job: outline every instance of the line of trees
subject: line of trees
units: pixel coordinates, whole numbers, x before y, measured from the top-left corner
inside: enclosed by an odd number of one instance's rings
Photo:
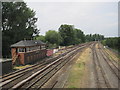
[[[44,42],[48,43],[49,47],[50,48],[54,48],[60,46],[65,46],[74,45],[86,42],[95,41],[100,41],[104,39],[104,36],[99,34],[93,34],[93,35],[91,34],[85,35],[83,31],[74,27],[74,25],[70,25],[64,24],[60,26],[58,30],[59,31],[54,30],[50,30],[46,32],[45,36],[41,35],[36,36],[34,39],[40,40]]]
[[[86,34],[86,40],[87,42],[92,41],[99,41],[104,40],[104,35],[97,34],[93,34],[92,36],[92,34],[88,34],[87,36]]]
[[[120,37],[112,37],[110,38],[105,38],[105,40],[101,41],[103,45],[104,45],[117,50],[120,52]]]
[[[46,32],[45,36],[41,35],[35,37],[35,39],[40,40],[44,42],[48,43],[49,47],[51,48],[61,46],[59,45],[63,46],[76,45],[74,44],[84,43],[85,41],[85,36],[83,32],[79,29],[74,28],[74,27],[75,26],[71,25],[63,24],[65,25],[61,25],[58,30],[59,31],[54,30],[50,30]]]

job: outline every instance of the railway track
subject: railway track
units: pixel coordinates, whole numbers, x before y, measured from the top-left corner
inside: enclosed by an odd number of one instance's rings
[[[68,52],[66,52],[60,55],[60,56],[51,59],[51,60],[47,60],[47,62],[35,65],[26,69],[23,69],[16,72],[13,72],[12,74],[8,75],[7,76],[4,76],[4,78],[2,78],[2,81],[3,83],[1,83],[1,85],[4,88],[6,87],[8,88],[8,87],[11,87],[11,84],[8,83],[11,83],[13,81],[16,82],[16,79],[18,81],[22,79],[29,77],[29,75],[32,75],[33,73],[43,68],[48,64],[59,58],[59,57],[61,57],[61,55],[63,55]],[[18,79],[20,79],[18,80]],[[14,83],[13,83],[14,84]]]
[[[8,74],[6,74],[2,76],[0,76],[1,79],[2,78],[3,79],[12,75],[16,73],[23,72],[21,71],[26,70],[37,66],[41,64],[42,65],[44,63],[50,63],[48,61],[52,60],[50,59],[56,59],[60,57],[58,56],[57,56],[50,58],[46,58],[36,64],[33,65],[25,68],[23,69],[17,70],[12,72]],[[65,50],[68,50],[72,48],[73,47],[69,48],[65,48]],[[1,81],[3,80],[0,79],[0,80]],[[60,51],[62,51],[61,49]],[[64,49],[63,48],[63,50],[64,50]]]
[[[119,69],[117,65],[116,67],[116,65],[110,58],[106,53],[100,43],[95,43],[97,44],[94,44],[92,48],[93,52],[93,58],[95,67],[95,71],[97,86],[99,88],[118,88],[118,85],[120,80],[119,73]]]
[[[61,67],[65,65],[62,63],[65,63],[68,60],[64,60],[68,58],[69,58],[74,54],[76,50],[72,50],[71,52],[66,55],[67,56],[62,57],[54,62],[53,62],[44,68],[44,69],[37,72],[35,74],[28,78],[22,81],[16,85],[11,88],[21,88],[19,87],[24,88],[26,88],[26,86],[32,87],[30,86],[34,84],[30,84],[37,81],[39,81],[39,85],[38,83],[39,86],[36,88],[41,88],[42,84],[43,86],[55,73],[61,68],[58,68],[60,65]],[[35,88],[36,86],[36,82],[34,87],[33,85],[32,88]],[[41,77],[39,79],[36,77]],[[57,71],[56,67],[57,68],[59,69]],[[61,63],[62,64],[63,64],[62,66]],[[34,78],[35,77],[37,78]]]
[[[76,50],[76,53],[72,54],[71,52],[71,55],[66,57],[62,57],[64,58],[54,66],[50,68],[52,69],[49,70],[49,69],[42,75],[37,76],[40,77],[35,79],[37,80],[33,81],[29,81],[34,83],[30,83],[29,85],[26,85],[21,88],[23,88],[27,86],[28,86],[26,89],[37,87],[37,89],[41,88],[51,77],[65,65],[77,52]],[[54,85],[53,84],[53,86],[54,86]]]
[[[97,87],[95,88],[100,88],[99,78],[97,70],[97,65],[95,61],[95,57],[96,59],[94,48],[96,43],[95,43],[90,46],[90,47],[92,51],[93,59],[94,69],[94,73],[96,77],[95,80],[96,78],[95,82],[96,80]]]
[[[95,70],[96,80],[97,84],[97,88],[111,88],[111,86],[107,78],[102,66],[101,65],[100,60],[98,56],[98,54],[95,47],[96,45],[96,43],[95,43],[92,48],[93,54],[93,58],[94,62],[93,60]]]
[[[116,76],[120,81],[120,79],[119,74],[120,70],[117,64],[114,63],[114,60],[112,60],[107,56],[102,47],[100,47],[99,51],[100,51],[102,56],[103,56],[104,59],[107,63],[111,69],[112,71]]]
[[[62,54],[55,58],[54,59],[54,60],[50,62],[50,63],[45,65],[45,63],[41,68],[41,65],[40,64],[35,66],[32,66],[29,68],[14,72],[14,73],[4,76],[2,80],[2,85],[0,85],[4,88],[10,88],[8,89],[16,87],[13,85],[17,85],[15,84],[22,82],[20,81],[24,81],[25,83],[26,78],[27,80],[29,76],[32,76],[36,74],[37,73],[39,72],[37,71],[41,72],[45,70],[45,67],[47,70],[46,66],[47,67],[53,63],[58,61],[56,60],[62,60],[60,58],[67,55],[69,55],[69,52],[71,52],[75,50],[79,47],[81,46],[75,46],[77,47],[73,48],[70,50]],[[54,73],[57,72],[57,69],[58,71],[62,66],[60,63],[61,67],[59,66],[60,67],[58,70],[57,68],[55,72],[54,70]],[[69,57],[66,58],[68,58],[72,57],[72,53]],[[85,47],[87,45],[82,45],[82,47]],[[64,60],[61,62],[66,61],[68,60],[65,60],[62,58]],[[31,74],[27,73],[30,72],[31,72]],[[55,69],[51,69],[49,70],[53,70]],[[48,72],[45,73],[48,74]],[[36,79],[35,82],[37,82]],[[43,78],[42,76],[41,78]],[[44,77],[44,74],[43,75]]]
[[[3,86],[3,87],[8,84],[12,81],[13,81],[17,79],[19,79],[23,76],[26,78],[27,77],[32,74],[38,70],[42,69],[43,68],[48,64],[52,62],[61,56],[57,56],[59,57],[55,57],[43,62],[44,63],[37,64],[27,68],[20,70],[16,72],[11,73],[7,75],[2,78],[1,77],[1,82],[4,82],[0,85]],[[24,76],[24,75],[25,75],[26,76]]]
[[[109,56],[113,63],[116,64],[116,65],[118,68],[119,60],[114,60],[114,59],[105,49],[104,51],[107,57],[108,56]],[[103,50],[103,47],[102,48]]]
[[[66,52],[58,56],[52,58],[48,58],[44,60],[39,63],[26,68],[19,70],[13,72],[8,74],[1,77],[0,81],[2,82],[12,78],[15,76],[17,76],[16,79],[17,77],[20,78],[18,77],[22,75],[20,74],[24,74],[31,71],[40,67],[42,67],[52,62],[57,59],[61,56],[66,53]],[[71,48],[67,48],[68,52],[70,49]]]

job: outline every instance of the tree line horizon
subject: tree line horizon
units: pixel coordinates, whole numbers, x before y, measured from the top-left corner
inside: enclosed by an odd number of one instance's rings
[[[46,35],[38,35],[33,38],[36,40],[40,40],[49,44],[53,44],[55,46],[65,46],[74,45],[87,42],[92,41],[100,41],[104,39],[104,36],[99,34],[89,34],[85,35],[83,31],[81,29],[75,28],[74,29],[74,25],[64,24],[62,24],[59,28],[58,30],[49,30],[44,34]]]
[[[97,34],[91,34],[85,35],[83,31],[74,27],[74,25],[71,25],[63,24],[59,27],[58,31],[54,30],[51,30],[47,31],[45,35],[39,35],[40,31],[37,27],[36,23],[37,21],[39,19],[34,16],[36,15],[35,11],[28,7],[26,3],[24,2],[2,2],[2,28],[1,26],[2,34],[2,54],[3,58],[7,58],[6,57],[10,58],[11,56],[11,50],[10,45],[11,45],[17,42],[25,39],[28,40],[34,39],[35,40],[40,40],[48,44],[49,46],[49,48],[54,48],[60,46],[58,45],[65,46],[74,45],[91,41],[95,41],[100,40],[100,41],[105,39],[103,35]]]

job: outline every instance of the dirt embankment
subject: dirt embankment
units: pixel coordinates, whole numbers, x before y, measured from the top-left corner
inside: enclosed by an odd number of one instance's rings
[[[92,61],[92,52],[90,48],[87,48],[79,57],[76,61],[74,65],[72,67],[70,71],[70,73],[67,81],[65,85],[65,88],[95,88],[96,86],[95,80],[94,76],[95,77],[93,73],[94,71]]]

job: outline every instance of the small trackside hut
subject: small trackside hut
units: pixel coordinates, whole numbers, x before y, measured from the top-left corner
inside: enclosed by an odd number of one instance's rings
[[[41,59],[42,58],[46,57],[47,50],[46,49],[46,44],[39,40],[22,40],[24,41],[19,41],[19,42],[12,45],[11,46],[12,61],[13,64],[19,65],[23,65],[36,62],[36,61]]]

